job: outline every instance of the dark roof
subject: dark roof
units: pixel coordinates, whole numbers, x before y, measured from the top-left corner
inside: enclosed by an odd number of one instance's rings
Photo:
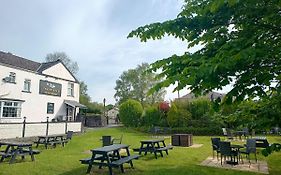
[[[12,53],[6,52],[8,53],[0,51],[0,65],[1,63],[3,64],[13,66],[13,67],[31,71],[37,72],[41,75],[43,71],[59,63],[62,63],[67,70],[74,78],[76,82],[79,82],[76,78],[69,70],[64,64],[61,60],[53,61],[52,62],[40,63],[26,59],[25,58],[14,55]]]
[[[60,60],[56,60],[58,61],[55,61],[43,63],[41,65],[37,71],[40,73],[41,73],[45,70],[53,66],[54,65],[55,65],[60,62]]]
[[[26,69],[24,70],[36,71],[40,67],[41,63],[40,63],[33,61],[17,56],[10,53],[8,53],[0,51],[0,63],[12,66],[19,68]]]

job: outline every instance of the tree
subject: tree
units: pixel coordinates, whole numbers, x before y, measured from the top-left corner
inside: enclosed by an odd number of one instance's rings
[[[268,96],[274,91],[281,92],[281,88],[280,84],[281,76],[281,15],[280,11],[281,7],[280,0],[256,0],[253,4],[253,0],[186,0],[182,10],[176,19],[170,20],[160,23],[155,23],[143,26],[131,32],[127,37],[139,37],[142,42],[146,42],[149,39],[161,39],[167,35],[171,35],[182,40],[187,42],[189,48],[200,44],[202,48],[193,53],[187,52],[182,55],[174,55],[156,62],[151,65],[151,71],[159,69],[163,70],[160,76],[167,78],[156,85],[154,91],[178,82],[178,85],[175,90],[179,90],[189,85],[191,90],[196,94],[205,93],[214,89],[219,89],[231,83],[234,84],[232,89],[227,95],[227,101],[230,102],[234,99],[240,101],[247,97],[251,98],[257,96],[262,98]]]
[[[148,104],[152,104],[156,102],[163,101],[166,91],[162,89],[160,91],[150,94],[149,95],[149,90],[157,83],[160,81],[156,78],[156,74],[147,71],[147,70],[149,66],[146,62],[142,64],[137,66],[137,68],[133,69],[129,69],[128,71],[124,71],[117,81],[116,82],[116,86],[115,88],[116,92],[114,96],[116,100],[120,103],[121,103],[131,98],[139,101],[143,104],[141,105]]]
[[[120,121],[126,126],[131,126],[135,127],[139,125],[140,123],[140,119],[142,115],[143,111],[142,105],[138,101],[130,99],[120,105],[119,113],[120,117]]]
[[[64,52],[53,52],[55,53],[51,53],[47,54],[45,60],[48,62],[57,61],[58,59],[61,60],[68,69],[73,75],[76,75],[79,70],[79,66],[78,66],[77,62],[71,60],[71,58]]]

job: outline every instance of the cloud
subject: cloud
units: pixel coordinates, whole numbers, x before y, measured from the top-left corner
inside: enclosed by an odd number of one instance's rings
[[[37,61],[44,61],[45,54],[56,51],[65,51],[72,59],[78,63],[80,70],[78,74],[80,80],[85,81],[88,86],[89,93],[93,101],[102,102],[102,98],[106,98],[108,103],[115,103],[113,96],[115,92],[114,89],[116,81],[123,71],[135,67],[143,62],[151,63],[159,59],[170,56],[175,53],[182,54],[186,49],[186,43],[170,37],[166,37],[162,40],[150,41],[146,43],[142,43],[136,38],[127,39],[128,33],[140,26],[155,22],[163,21],[175,18],[180,11],[183,0],[144,0],[140,1],[124,0],[86,0],[82,1],[68,0],[63,0],[59,1],[55,0],[43,1],[32,0],[19,2],[8,1],[2,2],[0,9],[0,20],[6,24],[0,27],[0,49],[6,51]]]

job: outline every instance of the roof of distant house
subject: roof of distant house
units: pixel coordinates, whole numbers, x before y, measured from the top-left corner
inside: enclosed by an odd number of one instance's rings
[[[205,95],[211,100],[224,97],[226,94],[222,93],[220,93],[212,91],[213,92],[209,92],[208,94]],[[196,98],[195,94],[194,93],[191,93],[187,94],[179,98],[180,99],[192,99]]]

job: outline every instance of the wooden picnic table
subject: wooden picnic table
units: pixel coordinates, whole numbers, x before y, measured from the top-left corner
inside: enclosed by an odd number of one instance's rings
[[[146,154],[147,156],[147,152],[149,152],[154,153],[156,160],[157,158],[157,153],[159,152],[162,158],[163,156],[162,150],[163,151],[165,151],[168,156],[168,149],[170,149],[173,147],[167,147],[164,141],[164,139],[158,139],[156,140],[144,140],[140,141],[141,145],[139,149],[139,155],[141,155],[143,151],[145,156]]]
[[[129,145],[123,144],[114,144],[112,145],[106,146],[98,148],[91,150],[92,152],[92,157],[90,158],[82,159],[80,160],[82,164],[88,164],[87,174],[88,172],[89,174],[91,170],[93,165],[98,165],[100,169],[103,166],[107,166],[109,170],[109,174],[112,175],[112,167],[119,167],[121,168],[121,172],[124,173],[124,171],[123,164],[128,162],[133,169],[133,164],[132,159],[136,159],[140,156],[138,155],[130,155],[129,149]],[[127,153],[123,156],[120,155],[120,151],[121,149],[125,149]]]
[[[26,155],[30,155],[33,162],[35,160],[34,158],[34,154],[35,154],[33,150],[32,149],[32,143],[21,142],[17,141],[0,141],[0,147],[5,146],[6,146],[5,150],[4,151],[0,151],[0,155],[1,157],[0,162],[3,162],[5,158],[11,157],[10,161],[9,162],[10,164],[14,162],[17,156],[21,156],[22,159],[24,159]],[[36,153],[37,155],[37,152]]]
[[[38,144],[43,144],[47,150],[48,145],[52,145],[55,146],[57,144],[62,144],[64,147],[64,142],[63,142],[67,135],[65,134],[55,134],[55,135],[39,136],[38,135],[38,140],[34,143],[36,143],[36,148],[40,145]]]

